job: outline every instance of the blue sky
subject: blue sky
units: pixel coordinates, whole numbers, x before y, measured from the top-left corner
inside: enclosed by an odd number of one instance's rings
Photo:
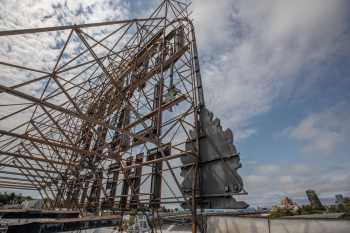
[[[277,202],[284,194],[294,198],[305,197],[304,191],[308,188],[315,189],[322,197],[333,196],[335,192],[350,195],[350,161],[349,157],[350,117],[350,3],[346,0],[327,1],[319,0],[302,1],[252,0],[194,0],[191,8],[196,30],[200,55],[201,69],[208,108],[221,118],[223,126],[234,129],[236,147],[240,151],[243,168],[239,171],[243,176],[249,196],[245,198],[251,203]],[[15,1],[5,0],[0,2],[0,29],[22,28],[103,21],[147,16],[160,1],[120,0],[116,1],[106,0],[67,1],[49,0],[29,0]]]
[[[215,2],[209,1],[194,1],[193,14],[199,41],[203,77],[208,105],[221,118],[224,125],[233,129],[236,137],[236,145],[240,152],[243,166],[241,170],[249,195],[248,200],[251,204],[276,203],[284,194],[294,198],[305,197],[304,191],[309,188],[314,189],[323,197],[333,196],[337,192],[349,195],[350,187],[349,157],[350,115],[349,89],[350,85],[350,12],[349,1],[331,1],[327,2],[315,0],[309,1],[231,1],[220,0]]]

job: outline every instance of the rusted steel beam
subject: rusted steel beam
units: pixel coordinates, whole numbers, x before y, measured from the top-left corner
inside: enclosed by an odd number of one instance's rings
[[[55,180],[55,178],[51,176],[51,174],[46,171],[44,173],[46,174],[51,181]],[[37,161],[35,161],[37,165],[38,165],[40,169],[44,170],[48,170],[44,168],[42,164]],[[23,149],[30,155],[32,155],[32,153],[22,144]],[[51,166],[57,173],[57,175],[60,175],[60,173],[55,166]],[[27,164],[30,165],[31,168],[33,168],[32,164],[27,161],[29,160],[25,159],[24,159]],[[55,182],[52,183],[57,187],[58,190],[58,184]],[[38,174],[36,171],[37,175],[39,175],[41,174]],[[52,195],[55,196],[55,194]],[[51,163],[50,165],[52,165]]]
[[[13,67],[18,69],[22,69],[35,72],[45,74],[47,74],[43,77],[48,77],[50,74],[51,73],[40,70],[32,68],[19,65],[9,63],[1,61],[0,60],[0,65],[8,66]]]
[[[0,174],[14,175],[19,176],[23,176],[23,173],[22,173],[11,171],[0,170]],[[43,179],[48,178],[50,177],[39,175],[40,176],[36,175],[32,175],[30,176],[39,178]]]
[[[34,180],[36,180],[36,177],[31,176],[30,178],[28,175],[29,174],[31,174],[28,170],[26,174],[21,168],[18,168],[18,169],[23,175],[25,177],[34,185],[32,186],[37,186],[34,184]],[[38,187],[37,190],[38,191],[40,195],[43,200],[45,199],[44,195],[42,193],[41,187]],[[48,207],[48,205],[45,201],[44,203],[44,207]],[[46,195],[46,191],[44,190],[46,197],[46,198],[50,198],[48,197],[50,196]],[[16,159],[17,161],[19,160],[17,159]],[[50,201],[51,203],[51,200]]]
[[[89,151],[83,150],[76,147],[69,146],[62,143],[60,143],[49,141],[48,142],[39,138],[31,137],[25,134],[19,134],[2,130],[0,128],[0,134],[1,134],[18,138],[35,142],[42,144],[49,145],[61,148],[66,149],[73,151],[78,152],[82,154],[94,155],[96,153]]]
[[[82,120],[96,124],[101,125],[110,129],[117,130],[116,128],[106,123],[99,120],[94,119],[90,117],[86,116],[86,114],[80,114],[65,108],[61,106],[56,105],[40,99],[26,94],[22,92],[15,90],[0,84],[0,90],[21,98],[31,101],[39,105],[47,107],[58,111],[77,118]],[[86,151],[68,146],[59,144],[58,143],[50,142],[52,146],[53,145],[67,149],[73,150],[81,153],[94,154],[94,153],[90,151]],[[144,141],[153,143],[157,143],[149,138],[144,138],[137,135],[133,134],[128,131],[121,131],[120,129],[118,130],[122,132],[120,133],[126,134],[133,137],[138,138]],[[0,134],[4,134],[7,135],[12,134],[14,137],[15,133],[10,133],[3,130],[0,130]],[[36,140],[37,142],[45,144],[45,141],[39,139],[31,138],[31,140]],[[21,137],[23,139],[28,139],[29,141],[28,137],[21,135],[17,135],[17,137]]]
[[[124,128],[126,130],[132,128],[137,125],[143,122],[148,119],[150,119],[160,110],[156,109],[143,116],[139,119],[131,123]],[[186,98],[183,94],[175,99],[164,104],[160,107],[161,111],[167,110],[168,109],[182,101],[186,99]]]
[[[76,29],[75,30],[80,39],[93,57],[105,75],[110,79],[112,84],[116,87],[118,87],[119,86],[117,82],[113,76],[112,78],[112,76],[107,69],[103,64],[102,62],[95,53],[89,44],[84,37],[81,32],[82,32],[80,28]]]
[[[153,18],[143,18],[127,20],[111,21],[107,22],[95,23],[86,24],[70,25],[63,26],[49,27],[40,28],[24,29],[14,30],[0,31],[0,36],[6,36],[15,35],[28,34],[44,32],[57,31],[72,29],[84,28],[93,27],[104,26],[111,25],[128,23],[135,22],[139,22],[151,20],[159,20],[164,19],[161,17],[157,17]]]
[[[167,156],[162,157],[157,159],[153,159],[148,161],[142,162],[144,163],[130,165],[122,167],[124,168],[122,169],[130,169],[142,166],[146,166],[151,164],[156,163],[163,161],[166,161],[178,158],[180,157],[189,155],[189,153],[177,153],[179,154],[175,154]]]
[[[49,140],[43,133],[36,125],[34,122],[35,121],[30,121],[31,124],[40,135],[41,137],[47,144],[55,153],[61,161],[65,161],[65,160],[62,156],[60,152],[51,144]]]
[[[46,162],[56,164],[63,165],[67,165],[67,163],[63,161],[58,161],[42,158],[34,156],[28,156],[24,155],[19,152],[16,153],[4,151],[0,150],[0,154],[14,157],[21,158],[25,159],[38,161],[41,162]]]
[[[50,174],[50,173],[46,171],[45,170],[43,166],[37,161],[35,161],[38,166],[43,170],[46,172],[44,172],[44,173],[49,176],[49,180],[42,180],[43,184],[40,185],[43,187],[48,187],[48,189],[49,189],[51,193],[53,198],[55,199],[56,197],[56,195],[51,186],[52,185],[47,185],[52,183],[49,181],[53,181],[54,179]],[[34,168],[32,164],[26,159],[23,160],[32,168]],[[53,182],[53,183],[57,188],[58,190],[58,186],[56,182]],[[38,173],[39,172],[34,170],[34,171],[37,175],[41,175]]]
[[[79,114],[83,114],[78,105],[69,94],[64,87],[60,82],[58,79],[58,78],[54,73],[52,76],[54,81],[64,94],[72,105],[73,105],[75,109]]]
[[[45,107],[41,106],[44,111],[50,119],[56,126],[62,134],[67,140],[68,141],[69,141],[72,146],[76,146],[75,145],[72,140],[66,133],[58,123],[56,119],[54,119],[54,118],[50,112],[45,109]]]
[[[2,184],[10,185],[19,186],[28,186],[32,187],[34,186],[30,183],[24,182],[26,183],[15,181],[7,181],[1,180],[0,182],[0,186]],[[28,181],[27,179],[26,181]]]
[[[11,176],[0,176],[0,180],[3,180],[1,179],[5,180],[20,181],[28,181],[28,179],[15,177]]]
[[[6,189],[10,189],[25,190],[38,190],[38,187],[34,186],[23,186],[17,185],[1,184],[0,182],[0,188]]]
[[[58,174],[54,171],[48,170],[37,168],[32,168],[23,166],[19,166],[16,164],[4,163],[0,163],[0,166],[8,167],[17,168],[22,168],[28,170],[34,170],[42,172],[49,172],[54,174]],[[33,177],[35,177],[34,175]],[[36,177],[38,177],[37,175]]]
[[[47,185],[48,186],[45,180],[39,180],[34,177],[30,177],[33,179],[28,179],[32,184],[36,186],[36,185],[40,187],[40,188],[45,194],[49,200],[51,204],[52,202],[52,201],[46,189]],[[22,170],[23,169],[25,169],[29,175],[30,173],[31,175],[31,171],[30,170],[25,168],[24,164],[18,159],[16,157],[16,162],[17,162],[23,167],[19,168],[18,166],[18,170],[19,170],[25,174]],[[38,175],[40,175],[37,170],[34,170],[34,172]],[[30,166],[32,169],[33,167],[29,162],[25,160]],[[50,190],[53,195],[54,198],[55,196],[53,192],[49,187]],[[41,183],[43,182],[44,184]]]

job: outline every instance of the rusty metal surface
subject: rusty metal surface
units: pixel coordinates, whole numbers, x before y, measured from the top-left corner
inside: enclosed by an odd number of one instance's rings
[[[90,214],[112,214],[116,211],[123,213],[132,209],[151,212],[152,219],[157,219],[159,207],[169,204],[185,204],[192,209],[193,232],[197,229],[197,209],[202,193],[210,195],[201,183],[206,179],[200,171],[205,168],[199,163],[208,156],[203,151],[206,147],[199,135],[207,126],[202,117],[206,114],[194,28],[188,14],[188,4],[173,0],[164,0],[148,18],[99,23],[7,31],[0,32],[0,39],[14,37],[31,47],[29,38],[48,40],[56,35],[64,35],[66,39],[57,46],[57,59],[47,68],[28,65],[26,61],[0,61],[0,71],[7,81],[0,81],[0,174],[0,188],[36,190],[45,201],[45,209],[66,209],[79,211],[82,216]],[[229,179],[233,178],[232,193],[241,193],[243,184],[235,172]],[[191,172],[180,175],[184,158],[191,158]],[[187,179],[194,180],[185,191],[180,182]],[[238,170],[239,159],[235,158],[230,164],[234,171]],[[157,224],[151,224],[155,229],[160,228]]]
[[[200,194],[198,198],[201,207],[211,209],[243,209],[249,206],[244,202],[237,202],[232,196],[245,193],[243,186],[243,182],[237,170],[241,168],[240,157],[233,143],[233,132],[229,129],[223,130],[219,119],[214,117],[213,113],[203,107],[200,114],[200,120],[201,126],[199,144],[200,151],[199,166],[199,174],[198,179],[202,181],[199,186]],[[187,174],[194,172],[193,167],[195,160],[192,156],[181,157],[183,165],[181,175],[185,178],[182,183],[182,188],[185,193],[190,193],[193,185],[193,181]],[[196,132],[191,132],[193,139],[188,141],[186,145],[187,150],[193,150],[193,141],[196,136]]]

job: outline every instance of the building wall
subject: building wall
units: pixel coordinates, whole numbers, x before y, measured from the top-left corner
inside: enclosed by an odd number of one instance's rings
[[[342,220],[327,220],[305,219],[275,219],[271,221],[270,228],[272,233],[278,232],[283,233],[350,233],[350,221]]]
[[[269,233],[268,228],[268,222],[266,218],[251,218],[247,217],[227,216],[209,216],[207,219],[207,232],[210,233]],[[283,232],[278,232],[281,233]]]
[[[336,220],[314,219],[277,219],[269,220],[266,218],[247,217],[227,216],[208,216],[207,221],[207,232],[210,233],[350,233],[350,221],[344,220]]]

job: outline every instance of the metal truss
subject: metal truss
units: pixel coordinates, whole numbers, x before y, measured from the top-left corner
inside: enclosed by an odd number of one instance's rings
[[[0,40],[5,38],[29,41],[33,38],[65,36],[65,41],[60,41],[53,50],[57,51],[55,64],[48,65],[49,69],[35,66],[36,60],[43,59],[40,52],[32,54],[32,65],[22,64],[20,60],[15,62],[4,60],[0,61],[1,75],[6,78],[0,81],[0,174],[0,188],[27,190],[37,190],[44,200],[47,209],[66,209],[79,210],[83,215],[88,213],[103,214],[123,213],[132,209],[152,213],[151,224],[155,230],[159,228],[158,210],[161,206],[185,203],[192,207],[193,232],[197,229],[196,211],[198,186],[197,179],[198,158],[199,112],[204,103],[194,29],[187,10],[188,5],[175,0],[164,0],[149,18],[78,25],[6,31],[0,32]],[[191,178],[194,182],[191,193],[184,194],[181,188],[180,157],[192,157]],[[191,150],[186,150],[185,143],[192,142]]]

